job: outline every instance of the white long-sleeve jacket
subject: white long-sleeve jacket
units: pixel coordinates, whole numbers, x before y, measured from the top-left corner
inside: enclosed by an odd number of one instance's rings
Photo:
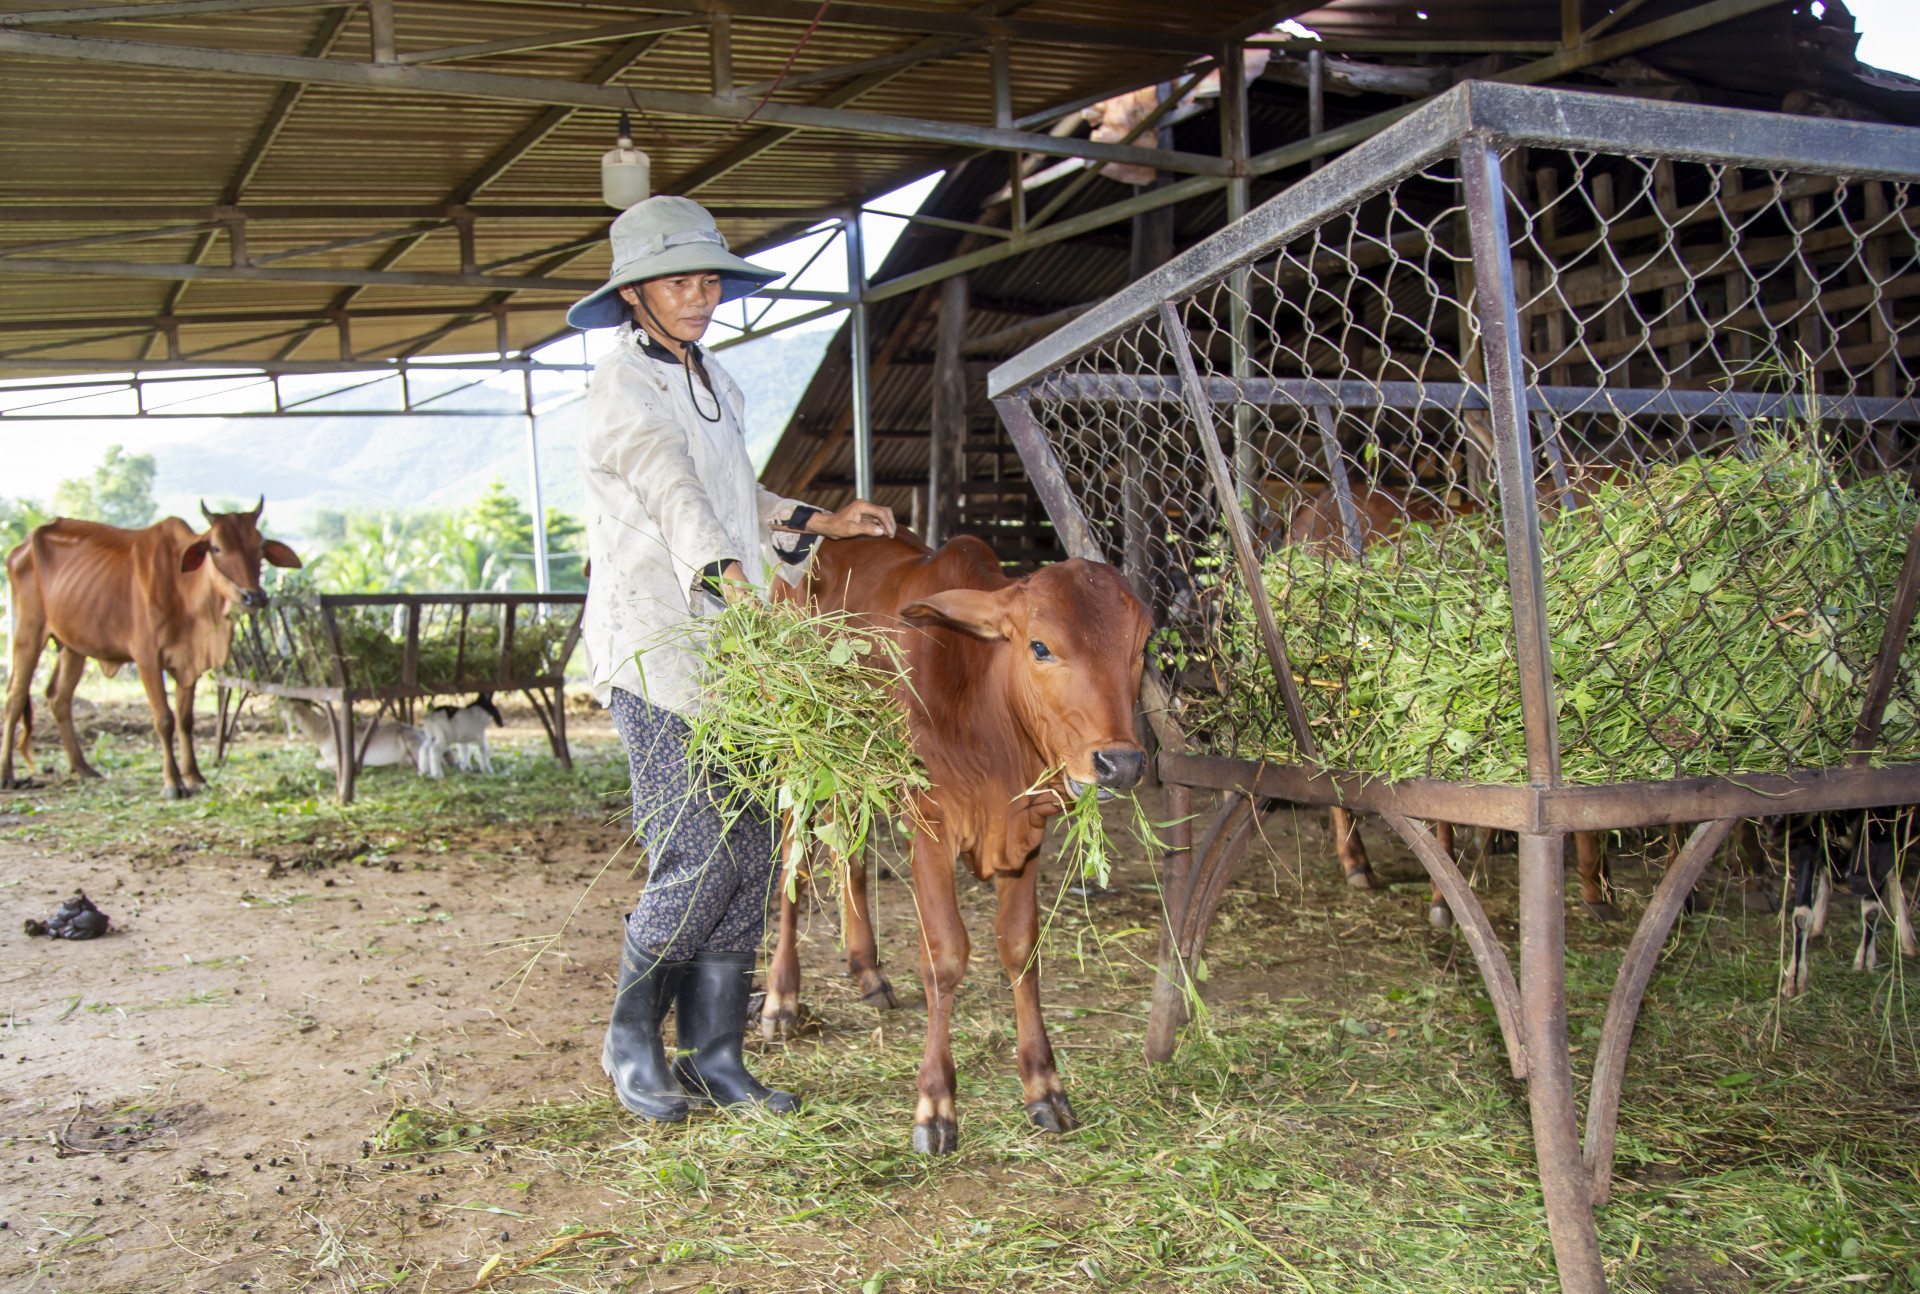
[[[801,505],[760,487],[744,443],[744,397],[729,375],[709,356],[703,362],[718,394],[719,422],[708,421],[694,410],[694,398],[711,417],[715,405],[696,374],[690,396],[687,369],[645,353],[646,334],[628,324],[620,330],[618,347],[597,365],[589,389],[578,450],[586,498],[586,532],[591,571],[582,635],[595,696],[605,706],[616,687],[680,714],[695,709],[700,638],[692,620],[721,608],[720,601],[699,587],[702,569],[717,561],[738,560],[751,583],[764,586],[767,565],[775,560],[772,523],[786,521]]]

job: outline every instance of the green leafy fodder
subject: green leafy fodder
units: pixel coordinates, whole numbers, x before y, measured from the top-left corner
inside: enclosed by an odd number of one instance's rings
[[[913,747],[905,710],[894,701],[904,664],[898,643],[846,613],[811,613],[792,603],[768,603],[746,599],[698,623],[705,642],[700,705],[689,719],[688,757],[717,785],[725,812],[737,814],[753,810],[769,818],[791,814],[783,847],[786,885],[793,894],[805,858],[816,843],[825,847],[837,871],[866,844],[876,823],[913,818],[915,797],[930,785]]]
[[[1563,773],[1575,783],[1774,771],[1845,764],[1885,624],[1886,609],[1920,505],[1904,478],[1844,479],[1824,451],[1763,426],[1750,455],[1701,456],[1596,485],[1584,507],[1542,511],[1541,527]],[[1528,780],[1505,542],[1498,513],[1405,527],[1391,542],[1369,547],[1362,562],[1299,545],[1269,555],[1263,574],[1324,762],[1397,778],[1432,777],[1502,783]],[[1244,593],[1235,585],[1223,652],[1230,660],[1224,690],[1188,699],[1188,722],[1197,729],[1241,733],[1242,752],[1297,760]],[[1896,688],[1874,759],[1891,763],[1920,756],[1920,716]]]

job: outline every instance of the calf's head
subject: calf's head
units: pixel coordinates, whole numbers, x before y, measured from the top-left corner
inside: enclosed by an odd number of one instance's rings
[[[1088,785],[1119,789],[1136,786],[1145,770],[1145,753],[1135,736],[1134,714],[1151,622],[1147,612],[1114,567],[1075,559],[1044,568],[997,591],[947,590],[902,607],[902,616],[951,628],[983,640],[1003,643],[1009,704],[1017,721],[1048,766],[1063,767],[1072,793]]]
[[[209,526],[206,532],[182,552],[181,571],[190,572],[209,565],[215,580],[231,602],[239,602],[252,609],[266,606],[268,597],[259,584],[262,559],[277,567],[299,568],[302,560],[284,542],[262,539],[256,526],[264,507],[264,495],[254,510],[225,513],[211,513],[202,501],[200,508]]]

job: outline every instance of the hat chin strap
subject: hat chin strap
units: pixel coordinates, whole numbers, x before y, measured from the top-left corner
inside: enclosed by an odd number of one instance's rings
[[[701,360],[697,341],[679,338],[660,321],[648,302],[644,292],[644,284],[636,285],[636,291],[641,307],[660,332],[687,349],[686,361],[682,365],[687,383],[689,400],[695,412],[704,421],[717,424],[722,416],[718,393],[714,391]],[[710,416],[702,409],[693,385],[693,370],[698,367],[702,383],[706,385],[715,403],[715,412]]]
[[[661,334],[682,346],[692,347],[697,345],[697,339],[682,339],[665,325],[656,315],[646,297],[643,283],[634,285],[640,306],[654,326]]]

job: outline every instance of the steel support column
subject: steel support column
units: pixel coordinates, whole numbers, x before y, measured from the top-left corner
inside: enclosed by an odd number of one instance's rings
[[[1545,601],[1541,543],[1504,186],[1498,152],[1487,135],[1475,131],[1461,138],[1458,157],[1474,267],[1474,318],[1480,330],[1513,607],[1515,647],[1524,717],[1530,784],[1539,789],[1560,783],[1556,706]],[[1528,1094],[1544,1202],[1562,1288],[1568,1294],[1603,1294],[1607,1285],[1599,1252],[1588,1173],[1583,1165],[1566,1027],[1564,835],[1524,831],[1519,838],[1521,1004],[1528,1064]]]
[[[551,579],[546,520],[540,467],[537,419],[535,414],[531,371],[523,371],[523,384],[529,478],[530,506],[534,555],[535,590],[544,593],[550,591]]]
[[[866,299],[866,280],[861,219],[857,212],[842,223],[846,247],[848,294],[851,298],[849,338],[855,493],[858,498],[872,499],[875,487],[872,461],[873,431],[871,411],[869,309]]]
[[[1528,1094],[1536,1153],[1551,1241],[1564,1294],[1605,1294],[1607,1288],[1593,1216],[1588,1174],[1582,1162],[1577,1109],[1568,1048],[1565,957],[1564,835],[1523,833],[1519,837],[1520,986],[1529,1070]]]
[[[1222,155],[1232,164],[1233,173],[1226,186],[1228,224],[1242,219],[1251,206],[1251,180],[1247,170],[1250,131],[1246,88],[1244,47],[1236,40],[1224,45],[1219,59],[1220,95],[1220,139]],[[1249,512],[1256,506],[1264,474],[1252,441],[1256,413],[1252,407],[1237,400],[1233,406],[1234,474],[1238,507]],[[1229,310],[1230,374],[1238,380],[1253,376],[1249,304],[1250,270],[1242,267],[1229,275]]]

